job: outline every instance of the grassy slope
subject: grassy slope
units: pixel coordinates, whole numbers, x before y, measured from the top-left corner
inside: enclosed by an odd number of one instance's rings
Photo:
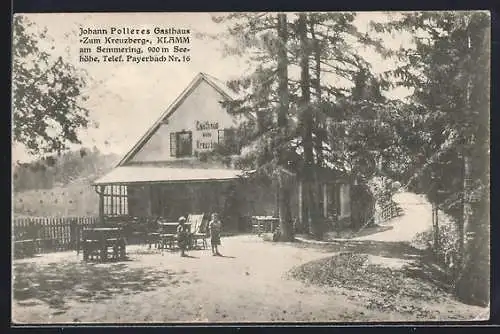
[[[98,196],[91,185],[92,181],[102,176],[111,170],[119,157],[114,154],[102,156],[99,162],[99,175],[84,175],[76,176],[77,180],[69,184],[65,185],[56,186],[50,189],[36,189],[17,192],[13,193],[13,210],[15,216],[90,216],[98,214]]]
[[[15,215],[32,216],[86,216],[98,214],[98,196],[90,184],[73,184],[61,187],[56,187],[51,189],[33,190],[15,193],[13,199],[13,207]]]

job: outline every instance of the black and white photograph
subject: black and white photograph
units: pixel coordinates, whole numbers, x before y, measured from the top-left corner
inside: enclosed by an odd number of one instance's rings
[[[368,323],[462,322],[489,320],[490,314],[490,94],[491,14],[487,11],[369,11],[361,12],[294,12],[16,13],[12,19],[12,253],[12,287],[11,317],[13,325],[89,324]]]

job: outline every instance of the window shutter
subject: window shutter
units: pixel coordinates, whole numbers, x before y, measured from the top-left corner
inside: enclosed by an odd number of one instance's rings
[[[236,130],[234,129],[226,129],[224,133],[224,137],[228,144],[230,148],[231,153],[234,154],[239,154],[239,149],[236,136]]]
[[[170,133],[170,155],[174,157],[178,156],[177,155],[177,135],[174,131],[173,133]]]
[[[224,138],[225,130],[218,130],[218,142],[219,144],[223,144],[224,142]]]
[[[189,136],[188,145],[187,143],[188,147],[187,154],[188,156],[192,156],[193,147],[192,142],[192,133],[193,132],[189,131]]]

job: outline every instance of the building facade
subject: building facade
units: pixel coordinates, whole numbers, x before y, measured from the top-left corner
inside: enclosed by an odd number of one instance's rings
[[[248,115],[235,116],[228,113],[221,102],[233,99],[232,93],[216,79],[201,72],[196,77],[155,123],[121,160],[111,172],[94,182],[96,190],[100,197],[99,215],[104,223],[107,218],[120,217],[162,217],[168,220],[175,220],[182,215],[217,212],[222,215],[225,229],[241,229],[247,218],[255,215],[266,216],[278,216],[276,181],[248,179],[246,172],[219,163],[203,161],[200,157],[205,153],[213,150],[216,145],[223,143],[234,150],[233,155],[239,154],[239,148],[231,144],[234,140],[235,130]],[[334,213],[343,219],[351,217],[350,184],[346,183],[339,184],[338,180],[333,179],[324,181],[322,201],[325,218]],[[300,182],[294,178],[291,182],[290,199],[291,215],[293,219],[300,220],[301,201],[300,190]]]

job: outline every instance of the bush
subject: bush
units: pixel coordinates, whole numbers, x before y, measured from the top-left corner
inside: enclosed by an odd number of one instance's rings
[[[414,241],[416,245],[426,248],[433,253],[436,259],[440,264],[444,264],[449,270],[454,270],[458,253],[458,239],[459,237],[457,227],[455,222],[449,219],[443,219],[439,224],[439,233],[438,238],[439,248],[436,250],[433,243],[434,239],[434,233],[432,229],[424,232],[417,235]],[[444,217],[442,213],[440,217]]]

